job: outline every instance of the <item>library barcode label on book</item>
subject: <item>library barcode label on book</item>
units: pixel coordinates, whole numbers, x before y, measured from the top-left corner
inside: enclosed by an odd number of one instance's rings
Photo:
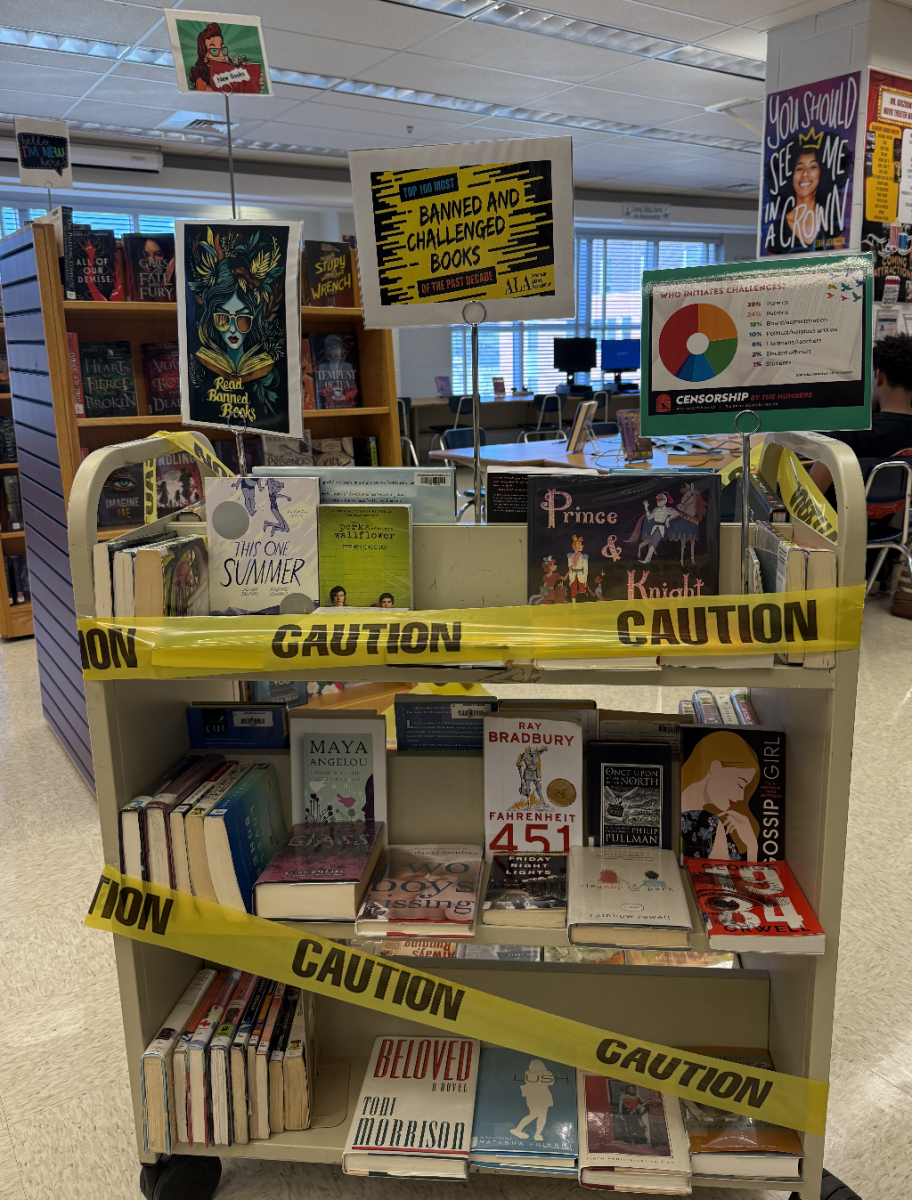
[[[234,720],[235,725],[241,727],[264,727],[273,725],[273,714],[269,712],[258,713],[236,714]]]
[[[451,717],[454,719],[481,719],[491,711],[487,706],[479,705],[463,705],[453,704],[451,707]]]
[[[414,478],[416,485],[431,486],[448,486],[451,482],[451,476],[447,474],[417,473]]]

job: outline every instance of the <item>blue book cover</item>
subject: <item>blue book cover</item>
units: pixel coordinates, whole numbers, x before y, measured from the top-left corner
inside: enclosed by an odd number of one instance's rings
[[[288,831],[283,811],[276,770],[272,763],[255,764],[219,804],[206,815],[203,822],[222,822],[226,834],[241,900],[247,913],[253,912],[252,903],[253,884],[286,840]],[[206,851],[210,856],[210,837],[206,836]],[[210,869],[213,874],[214,863],[210,862]]]
[[[578,1155],[576,1076],[574,1068],[510,1049],[482,1046],[471,1146],[473,1161],[514,1156],[529,1158],[567,1158],[572,1164]]]
[[[284,704],[273,703],[257,705],[195,705],[187,707],[187,719],[191,748],[210,750],[257,750],[283,749],[287,747],[287,711]]]
[[[483,751],[483,717],[497,711],[496,698],[422,695],[399,694],[394,699],[397,751],[470,751],[479,753]]]
[[[323,467],[299,466],[254,468],[254,475],[283,477],[292,476],[307,476],[319,479],[321,504],[367,504],[374,505],[411,504],[413,524],[455,524],[456,518],[455,467],[436,466],[428,468],[400,467]]]

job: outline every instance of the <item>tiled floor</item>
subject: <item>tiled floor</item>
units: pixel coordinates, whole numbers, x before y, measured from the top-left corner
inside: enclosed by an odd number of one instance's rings
[[[82,921],[102,860],[94,800],[41,716],[33,641],[0,643],[0,1200],[138,1200],[137,1170],[111,943],[105,935],[83,929]],[[912,920],[912,809],[908,797],[908,748],[912,735],[912,624],[890,616],[883,601],[875,601],[866,615],[857,721],[827,1156],[827,1166],[867,1200],[907,1200],[912,1188],[912,966],[906,946]],[[218,1200],[356,1200],[439,1200],[439,1186],[345,1179],[338,1168],[227,1161]],[[472,1194],[480,1200],[551,1200],[583,1192],[564,1182],[533,1182],[488,1176],[472,1179]],[[783,1193],[698,1189],[700,1200],[759,1200]],[[674,711],[676,696],[648,688],[637,691],[637,706]],[[599,689],[598,701],[618,707],[621,697]]]

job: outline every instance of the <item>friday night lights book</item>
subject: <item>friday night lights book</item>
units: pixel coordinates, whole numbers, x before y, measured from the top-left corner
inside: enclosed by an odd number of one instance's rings
[[[708,595],[718,594],[719,572],[720,484],[716,474],[678,472],[661,475],[590,476],[562,474],[556,476],[530,475],[528,482],[528,591],[530,604],[572,603]]]
[[[318,592],[317,549],[317,513],[320,486],[314,478],[209,478],[205,481],[210,562],[210,611],[214,615],[270,614],[312,611]]]
[[[577,1126],[576,1072],[574,1068],[513,1050],[485,1045],[482,1050],[472,1136],[471,1161],[480,1165],[506,1165],[513,1169],[532,1168],[576,1172]]]

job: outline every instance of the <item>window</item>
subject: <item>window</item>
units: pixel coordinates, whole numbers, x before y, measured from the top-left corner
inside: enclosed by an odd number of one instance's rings
[[[119,214],[78,211],[74,210],[72,214],[73,224],[89,225],[92,229],[113,230],[117,237],[136,231],[135,218],[127,214]]]
[[[674,240],[651,237],[634,239],[582,233],[575,238],[576,320],[505,323],[479,326],[479,386],[481,393],[490,394],[492,376],[504,376],[506,389],[525,387],[537,393],[551,391],[566,378],[553,368],[553,342],[555,337],[593,337],[599,340],[639,338],[641,317],[641,283],[643,270],[707,265],[722,261],[722,241],[703,239]],[[471,388],[471,338],[469,326],[452,330],[452,382],[455,391],[468,392]],[[588,379],[578,375],[577,380],[600,386],[604,376],[598,367]]]
[[[175,219],[173,218],[161,216],[140,216],[138,220],[139,232],[147,235],[164,234],[173,234]]]

